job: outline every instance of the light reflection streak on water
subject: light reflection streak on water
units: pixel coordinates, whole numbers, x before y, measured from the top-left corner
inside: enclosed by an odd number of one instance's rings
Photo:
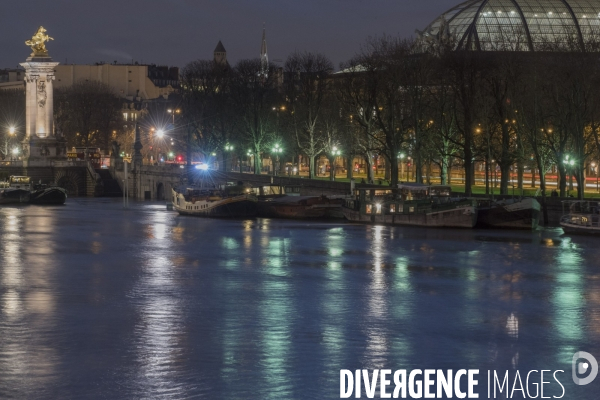
[[[58,357],[53,343],[43,336],[31,336],[32,331],[40,330],[51,332],[56,329],[55,297],[50,286],[55,272],[52,261],[55,245],[54,239],[51,235],[54,229],[55,220],[53,216],[43,215],[27,215],[25,209],[8,207],[0,210],[1,235],[0,240],[1,267],[0,279],[1,287],[6,290],[0,299],[0,371],[4,371],[7,375],[0,383],[0,398],[3,398],[2,389],[8,387],[21,388],[24,376],[30,375],[37,376],[35,382],[28,383],[29,389],[42,391],[53,383],[57,377],[55,373],[58,365]]]
[[[344,345],[344,322],[343,313],[344,305],[348,303],[347,294],[343,280],[345,272],[342,266],[342,256],[345,246],[345,240],[344,233],[342,228],[332,228],[327,231],[324,244],[327,246],[328,252],[327,263],[325,273],[326,282],[325,285],[325,293],[322,299],[321,309],[324,315],[323,338],[323,346],[325,354],[325,369],[330,370],[335,370],[341,368]]]
[[[367,288],[367,305],[366,326],[367,344],[364,355],[365,361],[365,367],[372,368],[384,368],[386,363],[386,358],[388,350],[388,343],[389,339],[385,327],[385,323],[388,317],[388,301],[386,297],[387,291],[385,280],[385,272],[383,269],[383,261],[386,254],[383,233],[385,228],[381,226],[372,226],[370,233],[371,238],[370,252],[372,256],[370,275],[370,282]]]
[[[409,258],[402,256],[396,258],[393,274],[393,288],[395,293],[396,303],[392,305],[392,312],[394,319],[401,322],[401,326],[406,327],[410,327],[412,318],[414,318],[413,312],[414,306],[411,296],[413,289],[408,268]],[[405,329],[394,332],[391,345],[394,355],[394,359],[398,365],[408,365],[408,361],[412,355],[412,347],[409,339],[407,329]]]
[[[555,289],[552,298],[554,305],[554,322],[555,328],[563,344],[559,349],[558,357],[563,358],[579,350],[576,346],[577,341],[581,340],[583,335],[582,324],[582,308],[585,307],[584,284],[585,271],[583,267],[583,263],[578,246],[569,239],[567,237],[563,242],[556,258]]]
[[[152,393],[155,398],[170,398],[174,396],[180,396],[186,392],[183,383],[176,384],[178,372],[178,364],[183,357],[182,346],[179,342],[183,324],[181,305],[176,295],[177,283],[173,280],[174,274],[174,266],[166,249],[170,248],[170,240],[166,234],[166,219],[169,214],[161,213],[153,213],[149,228],[153,233],[148,239],[147,248],[152,249],[144,253],[143,264],[144,275],[134,289],[133,296],[139,298],[139,322],[135,328],[136,353],[140,367],[139,375],[135,382],[143,387],[138,388],[140,393]]]
[[[267,385],[278,389],[261,393],[260,398],[276,399],[290,398],[292,393],[290,364],[291,320],[294,314],[291,291],[293,290],[292,283],[288,278],[290,238],[275,238],[265,235],[261,241],[266,276],[263,285],[263,297],[260,308],[262,361],[263,369],[263,381]]]

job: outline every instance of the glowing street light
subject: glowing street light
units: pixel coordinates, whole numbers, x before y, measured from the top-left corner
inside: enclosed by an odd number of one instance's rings
[[[161,139],[164,137],[164,133],[165,134],[163,129],[158,129],[156,132],[156,136]]]
[[[16,130],[14,126],[10,126],[9,129],[9,133],[10,135],[14,135]]]
[[[283,151],[283,147],[282,149],[279,144],[275,144],[272,150],[272,153],[275,154],[276,158],[276,162],[273,167],[273,175],[275,176],[277,171],[279,160],[279,153],[280,155]]]
[[[16,156],[19,154],[19,149],[15,147],[14,149],[13,147],[12,154]]]
[[[572,168],[574,165],[575,161],[574,159],[570,159],[570,155],[569,157],[568,153],[562,163],[566,166],[567,172],[569,175],[569,190],[572,191],[573,189],[573,183]],[[569,167],[571,167],[571,169],[569,172]]]

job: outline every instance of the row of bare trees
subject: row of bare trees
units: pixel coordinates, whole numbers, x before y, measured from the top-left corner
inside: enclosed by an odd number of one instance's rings
[[[331,159],[335,148],[341,149],[348,160],[361,155],[367,162],[367,171],[372,174],[370,163],[374,156],[385,158],[391,186],[399,182],[398,166],[402,155],[410,155],[414,161],[416,182],[420,182],[431,173],[431,165],[436,165],[442,183],[448,183],[452,165],[460,164],[465,170],[466,194],[470,196],[475,179],[475,165],[484,166],[487,189],[492,167],[500,172],[500,193],[508,194],[512,177],[517,176],[517,185],[522,188],[525,169],[531,170],[531,181],[539,180],[542,193],[547,193],[545,175],[554,167],[558,175],[560,195],[565,195],[567,178],[571,174],[578,183],[578,196],[582,198],[585,185],[585,172],[600,153],[600,95],[596,89],[600,82],[600,60],[596,52],[565,51],[564,46],[553,48],[548,43],[544,52],[494,52],[452,51],[439,47],[433,51],[425,51],[417,42],[385,36],[368,40],[359,54],[342,65],[339,72],[334,73],[331,61],[321,54],[297,52],[288,57],[282,70],[270,65],[268,75],[260,75],[260,60],[243,60],[233,67],[215,65],[212,61],[199,61],[189,64],[183,71],[184,124],[190,131],[196,146],[207,154],[219,152],[228,141],[255,155],[255,172],[260,170],[260,154],[267,156],[273,143],[284,143],[289,154],[301,154],[308,159],[311,177],[315,176],[315,158],[324,155]]]

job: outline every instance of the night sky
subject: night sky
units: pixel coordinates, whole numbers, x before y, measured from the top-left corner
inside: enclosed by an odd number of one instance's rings
[[[218,40],[222,40],[230,62],[259,56],[263,21],[266,23],[269,60],[285,60],[286,56],[295,50],[321,52],[330,57],[336,66],[353,56],[367,37],[386,34],[408,37],[414,35],[414,29],[422,29],[436,17],[462,0],[173,0],[29,0],[3,2],[0,29],[0,68],[11,68],[24,61],[31,51],[24,45],[41,24],[55,40],[46,45],[55,61],[82,64],[105,62],[129,63],[133,60],[144,63],[181,66],[192,60],[210,58]]]

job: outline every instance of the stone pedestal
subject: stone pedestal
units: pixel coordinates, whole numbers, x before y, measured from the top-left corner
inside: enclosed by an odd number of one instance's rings
[[[63,139],[55,137],[54,128],[53,103],[53,82],[55,78],[54,69],[59,63],[54,61],[49,57],[37,57],[33,56],[28,58],[26,62],[19,64],[25,68],[26,96],[26,134],[23,144],[23,155],[25,163],[35,165],[49,164],[54,160],[67,160],[66,145]]]

